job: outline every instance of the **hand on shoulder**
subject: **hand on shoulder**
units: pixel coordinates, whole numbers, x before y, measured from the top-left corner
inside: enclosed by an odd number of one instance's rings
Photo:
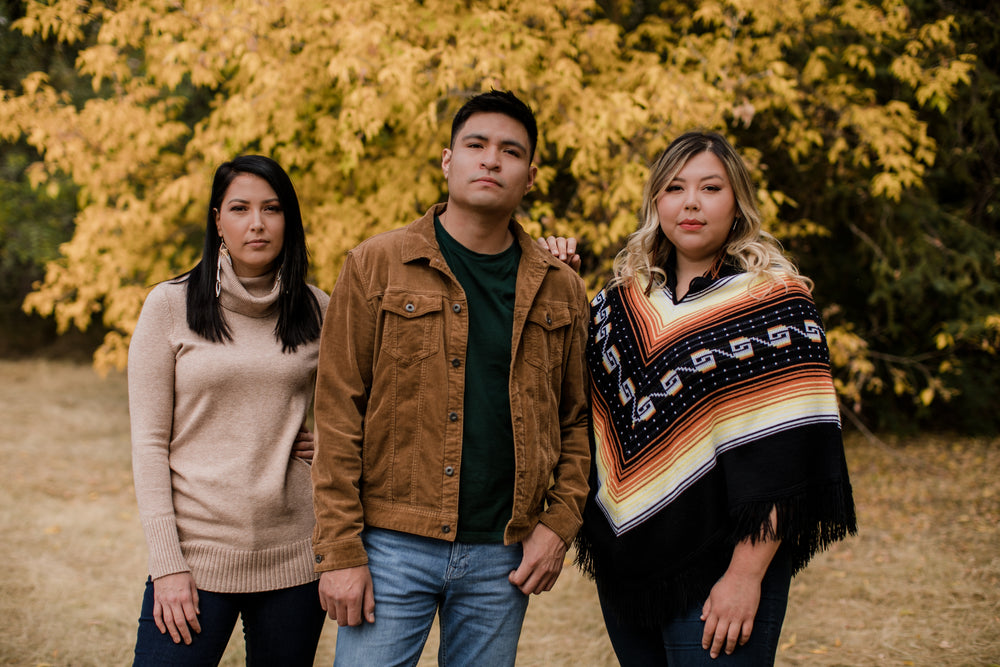
[[[577,252],[577,239],[573,237],[560,237],[550,236],[537,239],[539,245],[550,252],[553,256],[562,261],[575,271],[579,272],[582,262],[581,257]]]

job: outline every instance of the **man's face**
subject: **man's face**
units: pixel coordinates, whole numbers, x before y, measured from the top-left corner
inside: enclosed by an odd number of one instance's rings
[[[444,149],[442,157],[442,168],[449,187],[449,203],[457,208],[466,208],[482,214],[492,214],[505,217],[510,216],[533,184],[537,169],[530,161],[530,150],[527,130],[516,120],[502,113],[476,113],[469,118],[458,134],[452,147]]]

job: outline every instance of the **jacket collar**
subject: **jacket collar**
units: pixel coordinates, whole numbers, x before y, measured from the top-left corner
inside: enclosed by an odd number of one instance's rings
[[[415,221],[407,228],[402,247],[401,260],[406,263],[423,259],[429,261],[432,266],[444,265],[444,260],[437,243],[434,230],[434,219],[447,209],[447,203],[438,203],[432,207],[420,218]],[[509,227],[522,251],[522,271],[527,262],[532,271],[550,268],[558,268],[562,263],[535,243],[516,220],[511,218]]]

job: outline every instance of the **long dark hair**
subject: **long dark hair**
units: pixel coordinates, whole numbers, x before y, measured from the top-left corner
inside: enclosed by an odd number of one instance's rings
[[[281,282],[278,300],[278,318],[275,328],[275,338],[281,341],[283,352],[295,352],[298,346],[316,339],[320,335],[322,316],[317,299],[305,282],[309,263],[299,202],[290,178],[278,163],[267,157],[247,154],[220,165],[215,173],[208,210],[202,258],[192,270],[178,279],[187,281],[186,306],[188,326],[197,334],[213,342],[232,341],[232,336],[215,292],[217,267],[221,242],[216,226],[215,209],[221,209],[224,196],[231,182],[240,174],[251,174],[264,178],[276,193],[284,213],[284,236],[282,249],[275,262],[280,269]]]

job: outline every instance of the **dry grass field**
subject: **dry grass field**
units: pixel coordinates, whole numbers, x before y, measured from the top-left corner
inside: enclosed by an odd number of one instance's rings
[[[947,667],[1000,665],[1000,441],[930,437],[906,442],[874,443],[853,434],[848,438],[848,454],[862,532],[814,560],[794,581],[778,659],[778,665]],[[145,570],[145,549],[131,485],[126,387],[121,374],[101,379],[87,366],[43,361],[0,362],[0,563],[0,665],[100,666],[129,664]],[[531,601],[519,652],[520,665],[604,666],[616,664],[601,621],[592,584],[569,567],[553,591]],[[331,665],[336,628],[328,623],[316,664]],[[234,641],[224,664],[242,665],[242,650]],[[420,664],[435,665],[436,639],[432,636]]]

